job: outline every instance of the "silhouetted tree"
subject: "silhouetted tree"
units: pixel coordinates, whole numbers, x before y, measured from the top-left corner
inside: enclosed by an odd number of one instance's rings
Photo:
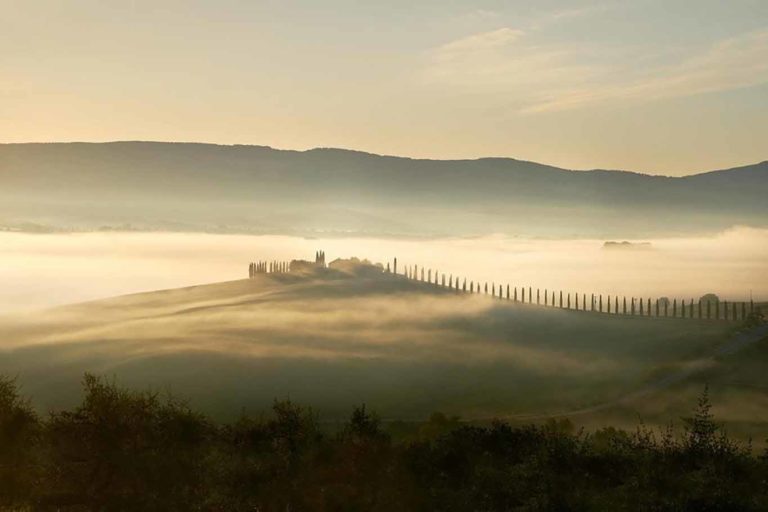
[[[91,510],[190,510],[198,502],[206,477],[201,448],[210,428],[206,421],[183,404],[171,399],[163,400],[155,393],[138,393],[121,390],[104,380],[87,374],[83,381],[85,401],[72,412],[64,411],[52,414],[46,429],[50,453],[46,480],[48,493],[67,503]]]
[[[0,375],[0,510],[25,510],[27,505],[31,500],[40,477],[40,437],[42,431],[40,421],[28,401],[20,396],[16,381]]]

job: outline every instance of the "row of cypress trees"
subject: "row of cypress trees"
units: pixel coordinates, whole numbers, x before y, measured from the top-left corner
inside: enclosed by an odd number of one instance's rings
[[[482,283],[439,272],[435,270],[415,265],[405,267],[403,274],[405,278],[468,293],[484,294],[495,298],[524,303],[584,311],[637,316],[724,320],[728,321],[745,320],[755,317],[761,317],[760,307],[756,308],[753,300],[737,302],[720,301],[714,294],[707,294],[696,302],[676,298],[670,301],[666,296],[653,300],[649,298],[623,297],[598,294],[575,293],[529,287],[515,287],[493,283]],[[397,260],[395,259],[394,267],[397,274]]]
[[[288,273],[290,268],[288,262],[274,261],[260,261],[258,262],[253,262],[249,263],[249,278],[253,279],[257,274],[274,273]]]

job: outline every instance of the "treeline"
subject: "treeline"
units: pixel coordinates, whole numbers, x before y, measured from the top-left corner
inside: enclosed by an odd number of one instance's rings
[[[753,301],[721,301],[716,294],[708,293],[699,298],[697,302],[674,298],[662,297],[656,299],[611,295],[578,293],[521,286],[506,285],[484,282],[477,282],[414,265],[405,267],[403,275],[406,279],[428,283],[465,293],[490,295],[491,297],[510,301],[554,307],[564,309],[646,317],[680,318],[735,321],[740,320],[749,325],[756,325],[765,321],[765,317],[760,306]],[[394,268],[397,275],[397,259],[394,260]]]
[[[121,511],[469,511],[705,511],[709,510],[748,511],[768,510],[768,459],[729,439],[713,421],[706,392],[679,434],[671,428],[660,433],[641,427],[632,433],[607,427],[592,434],[574,430],[567,421],[553,421],[541,426],[515,427],[501,421],[482,426],[465,424],[437,413],[426,423],[385,426],[363,406],[355,409],[343,427],[330,432],[322,427],[315,412],[288,401],[275,401],[271,414],[262,418],[244,417],[233,424],[219,425],[180,402],[154,393],[123,390],[103,379],[85,375],[83,402],[73,409],[39,417],[20,395],[14,380],[0,377],[0,510]]]

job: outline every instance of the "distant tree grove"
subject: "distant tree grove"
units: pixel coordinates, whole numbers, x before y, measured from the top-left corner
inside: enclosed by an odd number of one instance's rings
[[[258,418],[244,417],[231,424],[217,424],[180,401],[151,393],[124,390],[101,378],[85,375],[83,401],[73,409],[54,412],[41,418],[20,395],[14,380],[0,377],[0,509],[11,511],[544,511],[768,511],[768,459],[729,439],[713,420],[706,391],[679,434],[670,429],[659,432],[641,427],[632,433],[608,427],[592,433],[576,431],[567,420],[551,420],[543,425],[518,427],[500,421],[477,426],[435,413],[428,421],[384,424],[364,406],[356,407],[341,428],[323,428],[316,413],[289,401],[275,401],[270,415]]]

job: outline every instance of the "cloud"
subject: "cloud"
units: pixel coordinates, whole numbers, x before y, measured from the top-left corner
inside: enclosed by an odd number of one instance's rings
[[[470,93],[494,93],[522,113],[550,112],[623,102],[643,102],[744,88],[768,82],[768,30],[755,31],[719,41],[666,66],[646,67],[637,63],[650,51],[642,47],[610,48],[593,45],[533,44],[528,37],[530,33],[510,28],[501,28],[452,41],[433,50],[424,74],[428,83],[460,89]]]
[[[437,59],[450,59],[458,57],[464,54],[472,54],[475,52],[484,51],[504,47],[512,43],[523,35],[522,31],[506,27],[473,35],[450,42],[438,48]]]
[[[551,91],[549,99],[533,103],[522,111],[529,112],[544,112],[576,108],[611,101],[647,101],[723,91],[753,86],[768,82],[768,30],[746,34],[719,42],[703,53],[694,56],[676,65],[658,69],[645,78],[616,83],[595,84],[591,87],[557,91]]]
[[[504,92],[508,97],[525,102],[531,91],[537,90],[543,83],[560,83],[568,77],[582,76],[590,71],[578,64],[569,64],[573,48],[535,46],[526,41],[528,33],[519,29],[506,27],[476,34],[449,42],[434,49],[428,54],[428,63],[423,76],[427,84],[452,87],[469,92]]]

